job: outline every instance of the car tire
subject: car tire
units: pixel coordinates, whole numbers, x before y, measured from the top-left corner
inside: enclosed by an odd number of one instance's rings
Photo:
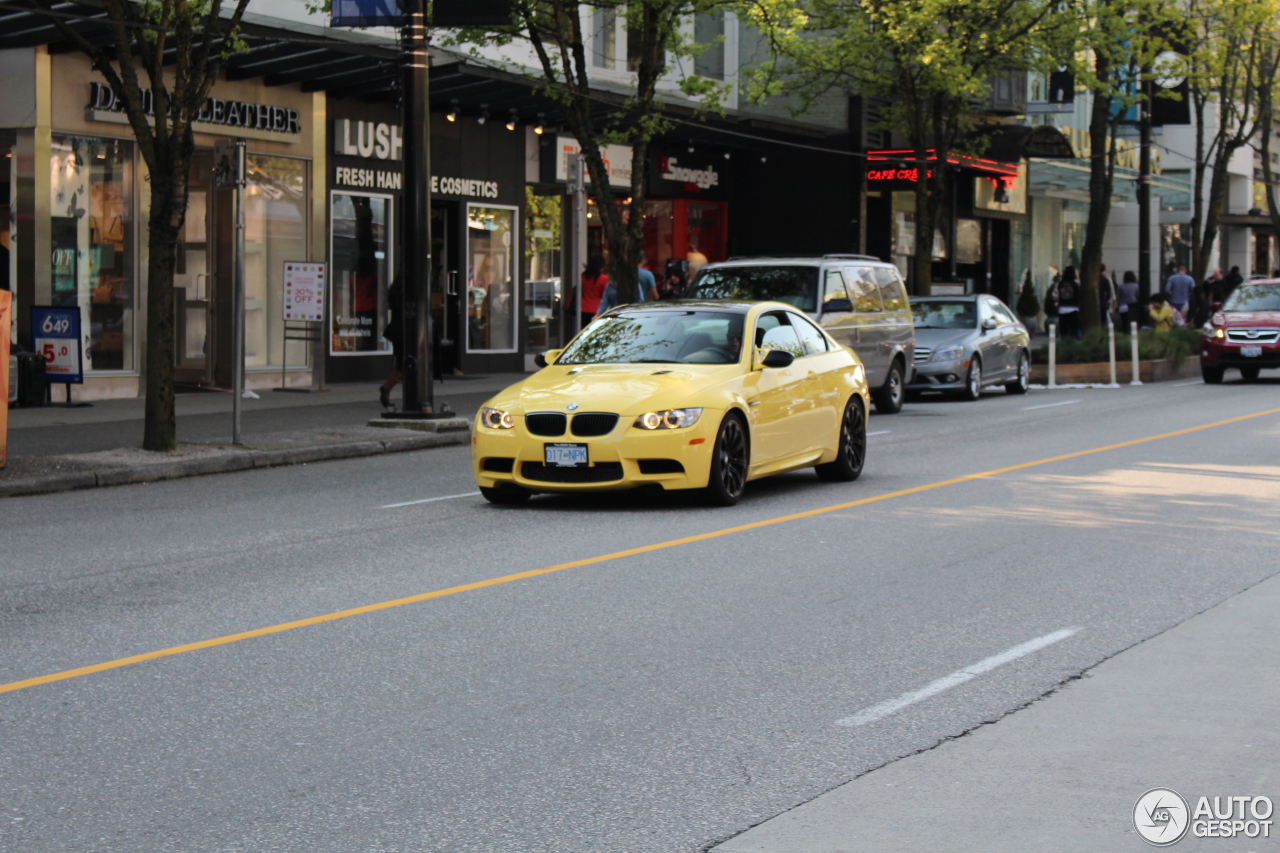
[[[981,359],[976,353],[970,360],[970,364],[966,375],[965,386],[961,394],[962,399],[969,401],[975,401],[981,397],[982,389],[982,366]]]
[[[858,479],[862,471],[865,460],[866,442],[866,418],[862,398],[856,394],[847,404],[837,436],[838,446],[836,459],[831,462],[814,466],[818,477],[825,481],[840,482],[849,482]]]
[[[1218,366],[1211,366],[1201,365],[1202,380],[1207,384],[1222,384],[1224,377],[1225,369]]]
[[[884,384],[873,392],[872,397],[877,412],[881,414],[896,414],[901,411],[905,395],[902,363],[896,358],[891,365]]]
[[[1007,393],[1018,395],[1025,394],[1028,392],[1030,381],[1030,358],[1027,352],[1023,351],[1019,358],[1016,378],[1004,386]]]
[[[531,496],[531,492],[518,486],[507,484],[496,487],[479,487],[480,494],[490,503],[497,505],[519,505],[525,503]]]
[[[713,448],[709,482],[704,492],[707,503],[716,506],[725,507],[737,504],[744,492],[749,466],[749,440],[745,424],[739,416],[730,414],[721,422]]]
[[[1238,369],[1245,382],[1254,382],[1260,377],[1260,368],[1256,367],[1242,367]]]

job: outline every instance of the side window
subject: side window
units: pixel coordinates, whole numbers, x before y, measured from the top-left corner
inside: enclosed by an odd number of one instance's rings
[[[996,315],[1002,324],[1014,324],[1016,320],[1005,306],[1001,303],[992,303]]]
[[[788,317],[804,348],[806,355],[828,352],[828,343],[824,335],[807,318],[794,314],[789,314]]]
[[[786,317],[780,312],[772,312],[760,318],[757,324],[755,337],[757,347],[762,350],[777,349],[787,351],[797,358],[805,356],[805,350],[792,327],[786,324]]]
[[[844,278],[838,270],[828,269],[825,273],[824,280],[823,301],[823,311],[839,313],[850,310],[839,305],[837,301],[849,301],[851,298],[848,293]]]
[[[870,268],[845,267],[845,273],[849,280],[854,309],[858,313],[876,313],[882,310],[879,293],[873,272]]]
[[[889,267],[877,267],[874,271],[881,299],[886,311],[902,311],[907,309],[907,299],[904,287],[895,268]]]

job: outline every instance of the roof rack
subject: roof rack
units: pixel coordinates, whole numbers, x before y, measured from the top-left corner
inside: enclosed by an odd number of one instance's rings
[[[879,257],[861,254],[830,253],[819,255],[808,253],[765,253],[760,254],[741,256],[730,256],[727,261],[735,261],[765,259],[789,260],[828,259],[840,259],[874,261],[883,263],[884,261]]]
[[[832,253],[821,256],[825,259],[842,259],[861,260],[883,262],[879,257],[861,254]]]

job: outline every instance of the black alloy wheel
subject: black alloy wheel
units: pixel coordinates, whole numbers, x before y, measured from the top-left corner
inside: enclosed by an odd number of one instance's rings
[[[889,373],[883,385],[872,394],[878,414],[895,414],[901,411],[905,395],[904,372],[900,361],[895,359],[890,368]]]
[[[480,494],[490,503],[497,505],[517,505],[522,504],[530,498],[532,493],[526,489],[512,484],[505,484],[495,487],[479,487]]]
[[[1012,394],[1026,394],[1029,388],[1030,381],[1030,358],[1025,350],[1020,355],[1015,379],[1004,386],[1007,393]]]
[[[1207,384],[1221,384],[1224,378],[1225,368],[1218,366],[1211,366],[1201,365],[1203,381]]]
[[[739,417],[731,414],[725,418],[719,429],[713,449],[710,477],[706,492],[707,501],[714,506],[731,506],[736,504],[744,494],[749,464],[749,445],[746,429]]]
[[[965,387],[961,395],[963,399],[970,401],[978,400],[981,396],[983,379],[981,358],[975,353],[971,359],[966,378]]]
[[[839,446],[836,459],[831,462],[814,466],[818,476],[825,481],[842,482],[854,481],[860,476],[865,461],[866,445],[866,420],[861,396],[855,395],[846,406],[839,433]]]
[[[1243,379],[1247,382],[1254,382],[1260,377],[1260,367],[1240,367],[1239,371]]]

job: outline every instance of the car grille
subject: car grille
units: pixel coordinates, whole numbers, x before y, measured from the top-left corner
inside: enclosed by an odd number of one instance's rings
[[[623,469],[620,462],[602,462],[590,467],[576,467],[548,466],[534,462],[524,462],[520,473],[525,479],[533,481],[559,483],[594,483],[616,481],[622,479]]]
[[[533,413],[525,415],[525,425],[529,433],[540,436],[555,437],[564,435],[566,429],[567,419],[566,415],[559,413]]]
[[[914,352],[914,364],[920,364],[927,363],[930,359],[932,354],[932,350],[925,348],[917,347]]]
[[[606,435],[613,430],[619,419],[618,414],[604,413],[582,413],[574,416],[571,423],[571,430],[573,435],[579,437],[590,437]]]
[[[1234,343],[1257,344],[1275,343],[1280,337],[1280,329],[1253,328],[1249,329],[1236,328],[1227,330],[1227,339]]]

